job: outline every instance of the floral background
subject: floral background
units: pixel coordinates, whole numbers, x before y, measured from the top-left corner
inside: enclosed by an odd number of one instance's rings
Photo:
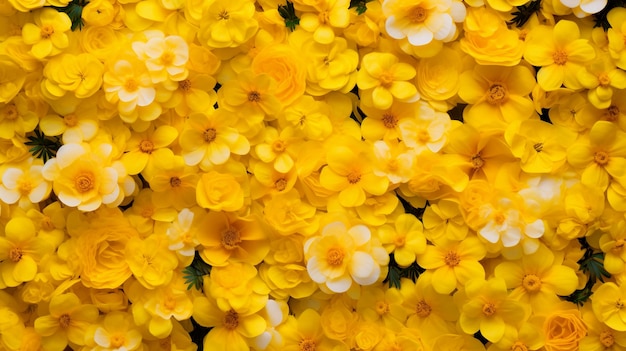
[[[616,0],[74,0],[0,0],[0,350],[88,351],[261,350],[302,351],[389,350],[590,351],[626,350],[626,3]]]

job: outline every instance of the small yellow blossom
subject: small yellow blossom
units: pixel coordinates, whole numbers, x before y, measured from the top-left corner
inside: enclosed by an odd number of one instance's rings
[[[66,32],[69,31],[72,24],[70,19],[66,13],[57,11],[51,8],[43,8],[36,13],[34,19],[34,23],[26,23],[22,29],[22,38],[26,44],[32,45],[31,52],[34,57],[41,60],[49,56],[57,55],[64,49],[68,47],[70,43],[69,38]]]

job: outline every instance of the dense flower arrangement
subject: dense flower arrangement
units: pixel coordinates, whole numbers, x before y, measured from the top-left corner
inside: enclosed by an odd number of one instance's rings
[[[89,351],[181,350],[388,351],[411,350],[567,351],[626,350],[626,9],[623,1],[607,0],[103,0],[0,0],[0,350]]]

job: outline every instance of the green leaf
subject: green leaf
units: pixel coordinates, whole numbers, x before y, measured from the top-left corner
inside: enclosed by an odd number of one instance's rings
[[[356,8],[357,15],[361,15],[367,11],[367,3],[373,0],[351,0],[349,8]]]
[[[578,240],[581,244],[581,248],[585,250],[583,257],[578,262],[580,269],[588,278],[584,287],[575,291],[575,292],[564,298],[567,300],[582,305],[590,298],[593,293],[593,288],[597,281],[604,282],[604,278],[609,278],[612,276],[605,269],[603,264],[604,256],[604,252],[596,252],[587,242],[585,238],[582,238]]]
[[[515,24],[518,28],[523,26],[532,16],[536,12],[540,11],[541,7],[541,0],[533,0],[525,4],[517,7],[517,11],[513,12],[512,11],[513,19],[506,23],[510,24]]]
[[[406,278],[411,279],[414,283],[418,278],[425,270],[425,269],[418,265],[417,262],[413,262],[410,266],[406,267],[400,267],[396,261],[393,252],[389,256],[390,259],[388,269],[388,274],[383,283],[389,283],[390,288],[394,287],[399,289],[401,286],[401,279]]]
[[[296,16],[295,11],[295,7],[294,9],[293,3],[287,0],[285,5],[278,5],[278,11],[280,15],[284,20],[286,27],[293,31],[295,30],[296,25],[300,25],[299,24],[300,19]]]
[[[183,277],[187,285],[187,289],[190,290],[193,286],[198,290],[203,291],[203,284],[204,276],[209,275],[212,267],[210,265],[203,261],[197,251],[196,252],[194,259],[190,265],[183,270]]]
[[[50,159],[56,156],[58,150],[62,144],[60,138],[57,136],[47,136],[41,132],[39,128],[33,130],[34,134],[27,137],[28,141],[23,144],[27,145],[32,147],[29,150],[34,157],[41,158],[43,159],[44,163]]]
[[[77,29],[81,30],[84,25],[82,18],[82,14],[83,8],[90,2],[87,0],[73,0],[65,7],[52,7],[60,12],[66,13],[70,19],[72,23],[71,30],[73,31]]]

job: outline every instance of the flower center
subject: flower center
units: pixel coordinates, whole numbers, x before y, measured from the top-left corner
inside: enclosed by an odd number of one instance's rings
[[[71,319],[69,315],[69,314],[65,313],[67,314],[62,314],[59,318],[59,324],[63,330],[69,327],[70,325]]]
[[[216,138],[216,130],[213,128],[209,128],[204,131],[202,135],[205,142],[209,143],[213,142]]]
[[[141,216],[144,218],[151,218],[154,213],[154,209],[152,208],[144,208],[141,212]]]
[[[22,196],[24,196],[29,195],[33,188],[33,186],[32,182],[28,179],[19,179],[17,183],[17,189]]]
[[[602,73],[598,78],[599,84],[601,87],[605,87],[609,86],[611,82],[610,78],[607,73]]]
[[[63,118],[64,124],[68,127],[73,127],[77,125],[78,124],[78,120],[77,116],[73,113],[71,113],[69,114],[64,116]]]
[[[613,346],[614,342],[614,336],[611,330],[605,330],[600,333],[599,338],[601,343],[607,348]]]
[[[170,350],[172,345],[171,342],[171,335],[170,335],[165,338],[160,340],[159,341],[159,346],[161,349],[169,351]]]
[[[488,317],[494,315],[496,312],[496,308],[494,304],[492,303],[485,303],[483,306],[482,311],[484,315]]]
[[[351,184],[355,184],[359,182],[361,178],[361,176],[360,172],[355,171],[351,171],[347,176],[348,182]]]
[[[258,102],[261,100],[261,96],[259,92],[255,91],[252,91],[248,93],[248,101],[253,102]]]
[[[618,109],[620,108],[614,105],[612,105],[607,108],[607,113],[608,115],[606,119],[608,121],[615,121],[618,119],[620,110]]]
[[[41,226],[43,230],[50,231],[56,229],[56,228],[53,223],[51,218],[48,216],[44,216],[41,221]]]
[[[19,262],[21,259],[23,255],[22,249],[17,247],[13,247],[9,252],[9,259],[13,262]]]
[[[390,311],[389,304],[384,301],[378,301],[376,304],[375,309],[378,315],[383,315],[389,312]]]
[[[618,299],[615,304],[616,309],[620,310],[624,307],[624,303],[620,300],[622,299]]]
[[[328,251],[327,256],[327,263],[332,266],[338,266],[342,264],[345,256],[345,254],[343,250],[339,248],[333,248]]]
[[[18,118],[18,112],[17,108],[15,104],[11,103],[11,104],[6,105],[3,112],[4,112],[5,119],[9,120],[10,121],[14,120]]]
[[[176,305],[176,301],[172,296],[168,296],[164,299],[163,304],[163,305],[167,311],[172,311],[175,309]]]
[[[191,83],[189,79],[184,79],[186,80],[179,81],[178,85],[181,90],[185,92],[189,92],[191,89]]]
[[[125,344],[125,338],[123,335],[117,334],[115,334],[111,336],[110,343],[111,348],[115,349],[119,348]]]
[[[275,140],[272,144],[272,148],[274,152],[279,153],[285,151],[286,147],[286,143],[284,141],[280,140]]]
[[[407,16],[410,22],[415,23],[421,23],[425,21],[427,17],[427,10],[422,7],[419,6],[412,8]]]
[[[80,174],[75,178],[75,187],[78,191],[80,193],[84,193],[89,191],[93,189],[95,184],[95,178],[92,172],[85,172]]]
[[[445,264],[451,267],[457,266],[460,262],[460,258],[456,251],[450,251],[445,255],[444,260]]]
[[[472,167],[475,169],[479,169],[483,167],[484,163],[484,161],[481,156],[480,153],[478,153],[471,157],[471,158]]]
[[[406,241],[406,237],[401,235],[396,237],[395,237],[394,241],[394,245],[397,247],[402,247],[405,245]]]
[[[175,56],[173,53],[169,52],[165,52],[161,55],[160,60],[161,64],[164,66],[168,66],[172,64],[174,60]]]
[[[285,189],[287,185],[287,180],[283,178],[279,178],[281,179],[276,180],[274,184],[276,190],[281,191],[285,190]]]
[[[543,149],[543,143],[542,143],[538,142],[540,143],[536,143],[533,145],[533,149],[534,148],[536,152],[541,152]]]
[[[511,347],[511,351],[528,351],[528,349],[526,345],[522,342],[520,341],[516,341]]]
[[[315,351],[316,349],[316,345],[315,341],[308,338],[302,338],[298,344],[299,348],[299,351]]]
[[[40,34],[43,39],[48,39],[53,35],[55,31],[53,26],[49,24],[45,24],[43,25],[42,25]]]
[[[567,61],[568,57],[568,55],[566,51],[561,49],[558,49],[554,52],[553,57],[554,63],[558,65],[565,65]]]
[[[325,24],[329,22],[330,18],[329,18],[330,16],[328,11],[323,11],[318,14],[319,23],[320,22],[321,24]]]
[[[392,85],[394,80],[392,74],[388,72],[383,72],[379,77],[380,85],[385,88],[389,89]]]
[[[223,320],[223,324],[226,329],[230,330],[234,330],[239,324],[239,318],[238,313],[231,309],[225,315]]]
[[[432,312],[432,308],[425,300],[421,300],[417,303],[416,308],[416,313],[419,317],[424,318],[428,317]]]
[[[389,129],[392,129],[396,127],[398,122],[394,115],[390,113],[384,113],[382,117],[382,121],[384,126]]]
[[[222,11],[218,13],[218,20],[228,20],[230,18],[229,14],[226,10],[222,10]]]
[[[540,290],[541,286],[541,281],[539,277],[533,274],[529,274],[524,276],[522,281],[522,285],[527,291],[534,292]]]
[[[139,85],[137,81],[133,78],[131,78],[127,80],[124,85],[124,89],[128,92],[134,92],[138,90]]]
[[[493,83],[489,88],[486,100],[487,100],[487,102],[493,105],[497,105],[501,104],[505,102],[507,97],[507,92],[506,87],[500,84],[496,83]]]
[[[149,140],[142,140],[139,145],[139,147],[140,151],[144,153],[151,154],[154,149],[154,144]]]
[[[179,177],[173,176],[175,177],[171,177],[169,182],[171,187],[177,187],[181,186],[182,182],[182,181]]]
[[[598,151],[594,153],[594,161],[599,165],[604,165],[608,163],[609,161],[609,156],[607,152],[603,151]]]
[[[221,241],[223,247],[229,250],[232,250],[238,247],[238,244],[242,242],[240,235],[240,233],[238,229],[231,227],[222,232],[222,236]]]

